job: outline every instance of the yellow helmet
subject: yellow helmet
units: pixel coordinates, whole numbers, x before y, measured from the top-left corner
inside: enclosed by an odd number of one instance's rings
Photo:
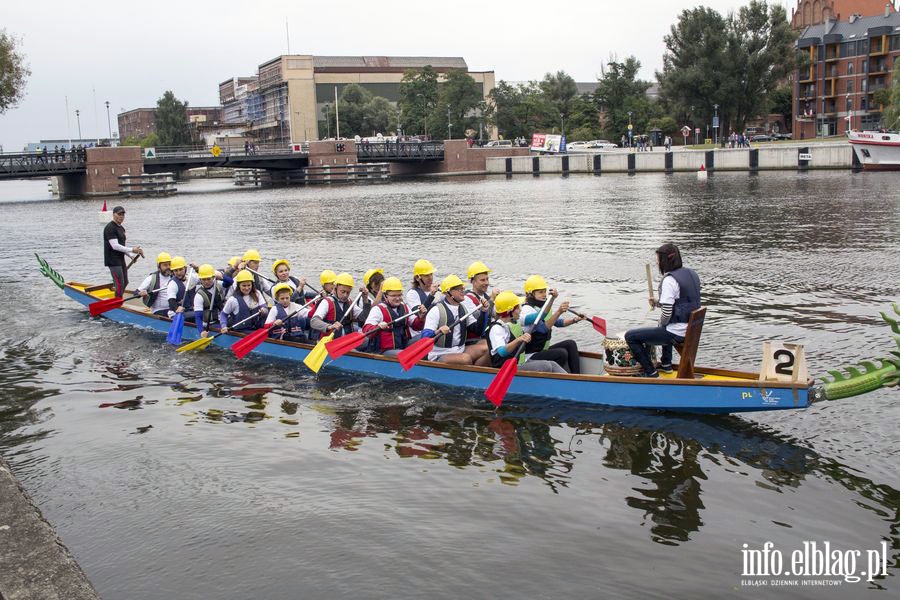
[[[469,280],[473,279],[477,275],[481,273],[489,273],[493,271],[480,261],[476,261],[469,265],[467,272],[467,276]]]
[[[364,275],[363,282],[364,280],[364,285],[368,285],[371,278],[375,273],[379,273],[383,275],[384,271],[383,269],[369,269]]]
[[[336,278],[336,274],[331,270],[324,270],[320,275],[320,284],[324,286],[327,284],[334,283]]]
[[[170,266],[171,269],[174,270],[186,268],[187,264],[185,258],[180,256],[176,256],[172,258]]]
[[[201,264],[198,270],[198,277],[202,279],[210,278],[214,278],[216,273],[212,265],[208,264]]]
[[[284,264],[290,271],[290,266],[289,262],[285,259],[279,259],[274,262],[272,266],[272,270],[273,274],[275,273],[278,266],[282,264]]]
[[[435,271],[434,267],[430,261],[423,259],[418,259],[414,264],[414,276],[427,275],[433,274]]]
[[[166,252],[162,252],[158,254],[156,261],[157,265],[164,262],[170,262],[172,261],[172,257]]]
[[[451,274],[444,278],[441,284],[440,289],[442,293],[446,294],[452,289],[456,287],[460,287],[465,286],[463,282],[458,276]]]
[[[353,278],[349,273],[344,272],[338,275],[337,275],[334,281],[335,285],[341,285],[346,286],[351,288],[355,287],[355,284]]]
[[[248,249],[244,254],[242,258],[244,262],[251,261],[257,261],[257,262],[261,261],[261,257],[258,251],[254,249]]]
[[[278,284],[273,287],[272,292],[273,297],[277,298],[279,292],[286,290],[291,294],[293,294],[294,290],[288,283],[283,283]]]
[[[253,274],[246,270],[242,270],[235,276],[234,280],[237,284],[248,281],[253,282],[254,278]]]
[[[242,257],[238,255],[239,256],[233,256],[227,263],[230,267],[235,268],[237,267],[239,263],[242,259]]]
[[[392,291],[402,292],[403,288],[402,284],[399,278],[395,277],[387,277],[383,282],[380,290],[384,293]]]
[[[536,290],[544,289],[548,289],[547,283],[543,277],[539,275],[533,275],[528,277],[524,285],[524,290],[526,294],[532,293]]]
[[[508,312],[514,309],[521,304],[522,299],[513,292],[511,291],[504,291],[497,295],[494,303],[495,309],[498,314]]]

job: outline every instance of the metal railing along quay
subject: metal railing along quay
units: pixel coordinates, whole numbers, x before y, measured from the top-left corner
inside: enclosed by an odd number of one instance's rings
[[[219,146],[218,157],[214,154],[213,147],[198,145],[191,146],[155,147],[155,158],[160,159],[185,158],[214,158],[273,156],[283,156],[295,153],[292,146],[261,144],[247,150],[242,146]],[[300,153],[308,151],[308,143],[301,148]]]

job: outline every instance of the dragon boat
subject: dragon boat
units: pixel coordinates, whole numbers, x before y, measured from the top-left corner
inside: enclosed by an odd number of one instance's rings
[[[508,393],[616,407],[715,414],[761,411],[805,409],[814,401],[853,395],[895,383],[900,369],[900,360],[884,362],[881,368],[865,362],[865,373],[848,366],[850,377],[838,371],[831,371],[836,392],[829,396],[827,387],[815,387],[813,380],[787,381],[762,381],[759,373],[690,366],[687,377],[681,364],[676,373],[664,374],[659,378],[611,375],[605,372],[605,357],[601,353],[581,352],[581,374],[555,374],[520,371],[512,381]],[[325,364],[323,368],[344,370],[388,379],[424,381],[439,385],[486,390],[499,370],[494,368],[450,365],[422,360],[409,371],[404,371],[397,359],[376,354],[352,351],[337,360]],[[166,334],[172,322],[169,318],[154,315],[136,298],[102,315],[110,320]],[[111,284],[93,285],[74,281],[66,282],[39,257],[42,271],[69,297],[84,306],[114,297]],[[314,345],[267,339],[252,351],[260,356],[301,363],[313,349]],[[231,331],[215,337],[213,344],[227,349],[247,334]],[[192,323],[185,323],[182,336],[185,341],[197,340],[200,334]]]

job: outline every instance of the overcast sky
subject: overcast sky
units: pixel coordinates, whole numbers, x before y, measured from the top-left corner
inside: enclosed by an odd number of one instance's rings
[[[195,106],[218,104],[218,84],[234,75],[254,75],[259,64],[287,51],[286,19],[289,27],[292,54],[337,55],[463,56],[471,70],[494,70],[498,81],[538,80],[547,72],[563,69],[579,81],[595,81],[611,53],[621,58],[633,54],[643,63],[642,77],[649,80],[662,63],[663,38],[682,10],[704,4],[726,14],[750,0],[665,0],[519,1],[461,0],[445,3],[397,0],[328,2],[251,0],[116,2],[101,0],[47,0],[32,2],[2,0],[0,26],[19,38],[32,72],[23,103],[0,117],[0,141],[5,151],[16,151],[32,140],[77,137],[75,110],[81,110],[82,137],[107,137],[105,101],[109,101],[113,132],[118,111],[150,106],[168,89]],[[790,0],[769,0],[789,8],[797,4]]]

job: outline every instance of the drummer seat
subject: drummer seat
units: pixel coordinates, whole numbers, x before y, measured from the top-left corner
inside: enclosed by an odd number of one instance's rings
[[[694,379],[694,365],[704,322],[706,313],[706,307],[701,307],[691,312],[689,319],[685,336],[683,343],[674,345],[680,356],[677,374],[678,378]]]

